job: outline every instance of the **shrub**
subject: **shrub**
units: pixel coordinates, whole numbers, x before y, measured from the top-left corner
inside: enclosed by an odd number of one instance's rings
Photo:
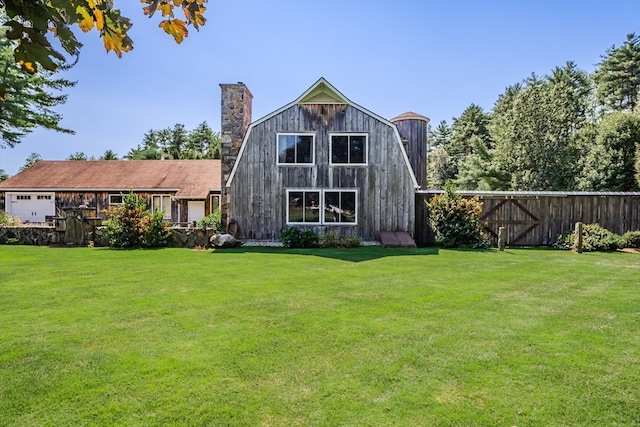
[[[636,231],[629,231],[622,235],[622,238],[624,243],[624,247],[629,248],[640,248],[640,230]]]
[[[359,247],[361,244],[361,240],[358,236],[353,236],[341,237],[338,232],[332,231],[334,232],[327,232],[322,234],[319,239],[319,245],[323,247],[345,247],[349,248],[354,247]]]
[[[319,246],[319,237],[313,230],[307,229],[302,229],[295,227],[290,227],[282,231],[280,240],[286,248],[306,248]]]
[[[123,198],[123,204],[118,206],[112,206],[108,209],[101,211],[107,219],[103,222],[104,230],[104,236],[112,247],[122,248],[139,247],[157,247],[166,246],[171,235],[169,225],[163,218],[163,212],[151,213],[146,207],[146,201],[131,192]]]
[[[622,237],[610,231],[596,223],[591,224],[585,224],[583,227],[583,233],[582,240],[583,246],[582,250],[586,252],[599,251],[614,251],[620,248],[624,247],[624,241]],[[574,245],[575,237],[575,230],[565,232],[559,236],[557,241],[553,246],[559,249],[575,249]]]
[[[482,203],[478,200],[477,196],[469,199],[461,197],[449,183],[445,187],[445,194],[434,196],[428,204],[430,224],[435,234],[436,245],[443,247],[453,247],[486,248],[490,246],[490,242],[483,229],[483,225],[481,221],[482,209]]]
[[[21,222],[19,218],[14,216],[10,216],[6,211],[0,211],[0,225],[9,226],[16,226],[20,225]]]
[[[222,210],[218,209],[201,219],[197,223],[197,227],[205,227],[213,229],[215,234],[219,234],[223,231],[221,219],[221,211]]]

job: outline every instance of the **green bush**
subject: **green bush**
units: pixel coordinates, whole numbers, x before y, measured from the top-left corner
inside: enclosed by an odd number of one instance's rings
[[[629,248],[640,248],[640,230],[636,231],[629,231],[622,235],[622,238],[624,243],[624,247]]]
[[[112,247],[122,248],[141,247],[159,247],[166,246],[171,235],[169,224],[163,218],[163,211],[152,213],[147,209],[145,200],[131,192],[123,197],[123,205],[111,206],[102,212],[107,219],[103,222],[104,230],[104,236]]]
[[[204,227],[213,229],[214,233],[218,234],[223,231],[221,219],[221,211],[222,210],[218,209],[201,219],[197,223],[197,227]]]
[[[355,247],[359,247],[361,244],[361,240],[358,236],[353,236],[341,237],[338,232],[332,231],[334,232],[327,232],[322,234],[319,239],[319,245],[322,247],[348,247],[346,248]]]
[[[7,226],[16,226],[20,225],[21,222],[19,218],[14,216],[10,216],[6,211],[0,211],[0,225]]]
[[[286,248],[306,248],[319,246],[319,237],[313,230],[307,229],[302,229],[295,227],[290,227],[282,231],[280,240]]]
[[[614,251],[625,246],[625,243],[622,237],[610,231],[596,223],[583,225],[582,242],[583,246],[582,249],[585,252],[600,251]],[[558,249],[572,250],[575,249],[574,243],[575,239],[575,230],[565,232],[559,236],[557,241],[553,246]]]
[[[430,202],[426,203],[429,209],[429,218],[431,227],[435,235],[436,245],[447,248],[457,247],[478,248],[486,248],[490,246],[490,241],[483,230],[484,226],[481,220],[482,210],[482,204],[477,197],[470,198],[464,198],[457,193],[451,185],[447,183],[444,194],[433,197]]]

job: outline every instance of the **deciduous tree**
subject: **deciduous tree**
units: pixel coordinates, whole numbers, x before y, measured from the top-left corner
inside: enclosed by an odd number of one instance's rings
[[[578,189],[592,191],[636,191],[640,188],[640,184],[636,177],[638,170],[638,161],[637,154],[640,149],[640,113],[615,112],[604,117],[590,133],[593,137],[584,146],[587,152],[581,161],[582,170],[578,182]]]
[[[73,32],[75,25],[84,33],[96,29],[104,44],[106,51],[113,51],[118,57],[133,48],[133,41],[128,37],[128,32],[132,25],[131,20],[121,15],[120,10],[114,7],[115,0],[39,0],[35,1],[15,0],[0,0],[0,7],[4,8],[9,19],[2,24],[8,29],[7,37],[17,43],[14,52],[15,60],[26,70],[32,73],[36,71],[39,65],[50,71],[57,70],[59,61],[65,61],[64,55],[54,48],[48,39],[47,34],[57,38],[62,48],[70,55],[77,57],[82,46]],[[171,35],[179,44],[188,34],[188,25],[196,29],[205,24],[204,12],[206,0],[142,0],[146,5],[143,9],[144,14],[151,17],[159,10],[163,18],[159,25],[166,33]],[[176,18],[177,10],[182,10],[185,19]]]

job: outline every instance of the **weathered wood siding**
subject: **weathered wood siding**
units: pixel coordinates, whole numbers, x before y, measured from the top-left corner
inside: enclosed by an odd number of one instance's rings
[[[399,120],[394,122],[404,142],[406,141],[406,151],[409,161],[412,166],[417,182],[422,188],[426,188],[426,182],[427,172],[426,168],[427,150],[427,136],[428,122],[417,120]]]
[[[580,194],[576,195],[560,193],[540,196],[513,193],[515,195],[481,196],[483,204],[483,219],[487,224],[487,229],[494,244],[497,244],[498,229],[505,226],[507,233],[507,244],[511,246],[545,246],[554,244],[559,235],[574,228],[576,222],[588,223],[597,223],[615,233],[622,234],[628,231],[640,230],[640,196],[635,193],[610,195],[604,194]],[[435,195],[432,193],[419,193],[416,198],[416,243],[424,245],[434,244],[433,235],[428,224],[428,212],[424,202],[429,200]]]
[[[253,126],[248,135],[229,190],[229,218],[238,222],[242,237],[257,239],[277,239],[286,227],[286,189],[354,189],[358,190],[357,225],[321,226],[313,227],[316,232],[337,231],[343,235],[356,235],[363,239],[377,239],[381,230],[414,232],[415,195],[410,170],[403,159],[401,145],[392,126],[352,106],[341,104],[306,105],[297,104]],[[368,165],[359,167],[330,166],[330,146],[329,135],[333,132],[367,133],[368,137]],[[311,166],[277,166],[277,134],[286,132],[315,133],[315,164]]]

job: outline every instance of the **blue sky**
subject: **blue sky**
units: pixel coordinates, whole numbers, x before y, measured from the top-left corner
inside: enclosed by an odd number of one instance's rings
[[[447,0],[209,0],[206,25],[197,33],[194,29],[180,46],[158,28],[159,16],[149,19],[142,14],[142,4],[134,0],[118,0],[114,3],[135,23],[130,32],[135,49],[119,59],[112,53],[106,54],[96,32],[79,35],[84,45],[78,64],[63,76],[78,83],[68,91],[68,102],[56,109],[64,116],[62,125],[77,131],[74,136],[39,130],[32,132],[14,149],[0,149],[0,167],[13,176],[33,151],[47,160],[63,160],[78,150],[97,158],[109,148],[121,156],[140,143],[148,129],[160,130],[181,122],[190,130],[205,120],[214,131],[220,128],[220,83],[244,82],[254,96],[252,116],[255,120],[294,100],[322,76],[328,80],[350,100],[388,119],[410,110],[429,117],[433,126],[444,119],[449,123],[473,102],[489,112],[504,89],[534,74],[544,75],[572,60],[581,69],[591,73],[608,47],[621,45],[629,32],[640,33],[640,0]]]

